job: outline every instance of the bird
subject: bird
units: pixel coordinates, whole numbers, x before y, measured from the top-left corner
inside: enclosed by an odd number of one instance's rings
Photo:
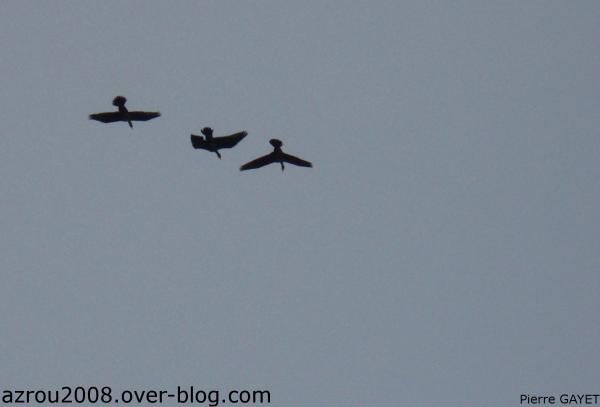
[[[238,144],[248,133],[245,131],[241,131],[230,135],[218,137],[213,137],[213,129],[209,127],[204,127],[200,132],[206,137],[190,134],[192,146],[196,149],[202,149],[216,153],[219,159],[221,159],[221,155],[218,150],[225,148],[231,148]]]
[[[105,123],[110,123],[120,121],[124,121],[128,122],[130,128],[133,128],[132,121],[147,121],[162,115],[158,112],[130,111],[124,106],[127,100],[124,96],[116,96],[111,103],[119,109],[115,112],[107,112],[91,114],[89,116],[90,119],[99,121]]]
[[[240,167],[240,171],[242,171],[259,168],[269,164],[279,162],[281,166],[281,170],[284,171],[284,162],[303,167],[312,167],[312,163],[289,154],[284,153],[281,148],[283,144],[279,139],[272,139],[268,142],[274,147],[274,151],[264,156],[260,157],[245,164]]]

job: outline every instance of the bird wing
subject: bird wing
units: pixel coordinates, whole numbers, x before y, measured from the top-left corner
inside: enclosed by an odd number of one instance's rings
[[[283,161],[299,166],[304,167],[312,167],[312,163],[309,162],[289,154],[283,153],[282,158],[283,156]]]
[[[213,138],[213,142],[218,149],[225,148],[231,148],[240,142],[243,138],[247,136],[248,133],[246,131],[242,131],[237,133],[226,136]]]
[[[207,143],[202,136],[191,134],[191,136],[190,134],[192,146],[196,149],[209,149],[209,147]]]
[[[102,113],[90,114],[89,117],[90,119],[99,121],[105,123],[110,123],[114,122],[121,121],[124,119],[122,114],[119,112],[106,112]]]
[[[260,157],[245,164],[240,167],[240,171],[259,168],[272,163],[276,161],[275,160],[274,153],[271,153],[264,156]]]
[[[134,111],[130,111],[127,115],[128,119],[134,121],[146,121],[160,116],[160,112],[154,112]]]

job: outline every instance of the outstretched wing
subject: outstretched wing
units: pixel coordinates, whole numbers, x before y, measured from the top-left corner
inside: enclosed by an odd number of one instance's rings
[[[130,111],[127,115],[128,119],[134,121],[146,121],[160,116],[160,112],[152,112],[134,111]]]
[[[282,157],[284,161],[298,166],[305,167],[312,167],[312,163],[309,162],[289,154],[283,153]]]
[[[196,149],[209,149],[209,147],[207,143],[202,136],[191,134],[191,140],[192,146]]]
[[[242,131],[237,133],[226,136],[213,138],[213,142],[217,149],[227,148],[231,148],[240,142],[243,138],[247,136],[248,133],[246,131]]]
[[[259,168],[275,162],[275,160],[274,153],[270,153],[270,154],[260,157],[245,164],[240,167],[240,171]]]
[[[106,112],[102,113],[90,114],[89,117],[90,119],[99,121],[105,123],[110,123],[124,120],[122,113],[118,112]]]

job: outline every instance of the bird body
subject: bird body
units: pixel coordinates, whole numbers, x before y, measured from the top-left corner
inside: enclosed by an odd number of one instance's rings
[[[191,134],[191,140],[192,146],[196,149],[202,149],[216,153],[219,159],[221,159],[221,155],[218,150],[226,148],[231,148],[238,144],[248,133],[245,131],[238,132],[230,135],[218,137],[213,137],[213,129],[209,127],[204,127],[201,131],[205,137],[197,135]]]
[[[281,148],[283,144],[279,139],[271,139],[270,142],[274,149],[271,153],[251,161],[241,166],[240,171],[259,168],[274,163],[280,163],[282,172],[285,168],[284,163],[288,163],[303,167],[312,167],[312,163],[309,162],[292,155],[283,152]]]
[[[160,116],[160,112],[129,111],[125,106],[126,98],[122,96],[118,96],[113,99],[112,105],[118,107],[118,111],[114,112],[107,112],[91,114],[89,116],[90,119],[99,121],[105,123],[109,123],[121,121],[127,121],[131,129],[133,126],[132,121],[147,121]]]

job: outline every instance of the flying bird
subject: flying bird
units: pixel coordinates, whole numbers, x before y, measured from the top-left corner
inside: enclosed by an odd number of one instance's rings
[[[115,112],[109,112],[97,113],[89,115],[90,119],[99,121],[105,123],[110,123],[120,121],[127,121],[131,129],[133,126],[132,121],[146,121],[160,116],[159,112],[129,111],[125,106],[127,99],[122,96],[116,96],[111,103],[119,109]]]
[[[279,162],[281,166],[281,170],[284,171],[284,162],[303,167],[312,167],[311,163],[289,154],[284,153],[281,148],[283,144],[279,139],[272,139],[268,142],[274,147],[274,151],[264,156],[260,157],[245,164],[240,167],[240,171],[259,168],[269,164]]]
[[[192,146],[196,149],[202,149],[216,153],[219,159],[221,159],[221,155],[218,150],[225,148],[231,148],[238,144],[248,133],[244,131],[225,136],[217,137],[213,137],[213,129],[209,127],[205,127],[200,131],[205,137],[197,135],[191,134],[191,140]]]

